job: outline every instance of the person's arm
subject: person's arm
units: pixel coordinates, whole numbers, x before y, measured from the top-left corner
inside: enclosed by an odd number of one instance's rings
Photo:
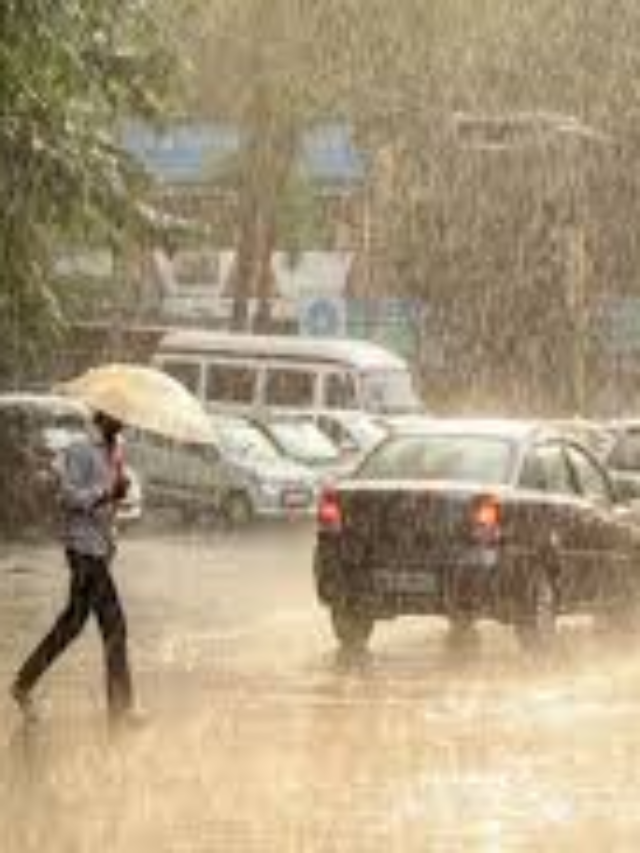
[[[125,473],[121,472],[118,477],[112,491],[112,498],[114,502],[118,503],[122,502],[126,499],[131,485],[129,476]]]
[[[64,455],[61,480],[61,496],[63,505],[68,509],[73,511],[88,512],[100,504],[110,500],[109,485],[102,477],[98,476],[98,470],[91,456],[91,447],[79,444],[68,448]]]
[[[115,476],[112,491],[112,497],[115,503],[122,503],[126,499],[130,486],[130,479],[127,474],[126,469],[123,440],[119,439],[112,451],[111,461],[115,471]]]

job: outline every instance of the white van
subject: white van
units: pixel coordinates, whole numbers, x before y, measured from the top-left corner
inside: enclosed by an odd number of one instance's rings
[[[376,415],[400,415],[422,412],[423,407],[415,391],[408,365],[402,358],[375,344],[353,340],[275,336],[265,336],[184,330],[169,332],[162,338],[153,360],[155,365],[182,382],[212,410],[253,411],[301,410],[308,411],[333,409],[367,412]]]

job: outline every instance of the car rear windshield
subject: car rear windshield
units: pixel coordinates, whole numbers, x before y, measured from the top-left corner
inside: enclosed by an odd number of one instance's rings
[[[6,408],[0,412],[0,442],[3,447],[26,442],[42,446],[55,451],[64,448],[74,441],[86,435],[89,427],[89,417],[80,411],[52,406],[48,407],[41,406]]]
[[[356,476],[360,480],[441,480],[480,483],[490,485],[506,484],[511,478],[515,453],[514,443],[506,438],[487,436],[461,435],[430,435],[426,436],[397,436],[387,441],[367,459]]]
[[[314,423],[297,420],[272,422],[269,427],[271,432],[279,446],[284,450],[285,454],[299,461],[311,464],[331,463],[337,461],[340,455],[336,447],[331,441]]]
[[[279,460],[281,456],[277,448],[269,438],[259,429],[255,427],[249,422],[220,419],[213,422],[222,449],[232,457],[240,460],[261,462]]]

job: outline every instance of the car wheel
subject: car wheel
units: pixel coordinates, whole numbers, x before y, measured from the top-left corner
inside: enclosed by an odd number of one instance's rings
[[[243,528],[249,525],[253,519],[255,514],[253,506],[250,499],[245,493],[239,492],[233,492],[224,501],[222,508],[222,516],[227,527],[233,529]]]
[[[353,653],[365,651],[374,627],[374,619],[367,614],[359,611],[352,607],[343,605],[336,605],[331,608],[331,617],[334,634],[340,645],[342,650]]]
[[[537,572],[532,578],[528,586],[527,595],[522,614],[515,626],[516,635],[522,648],[527,651],[547,651],[552,645],[556,635],[557,607],[557,593],[552,580],[547,572]]]

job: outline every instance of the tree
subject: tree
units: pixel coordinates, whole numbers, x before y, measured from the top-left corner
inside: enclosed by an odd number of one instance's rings
[[[274,250],[290,243],[299,244],[299,238],[318,218],[313,202],[314,194],[300,170],[300,154],[303,138],[317,120],[335,119],[334,107],[341,66],[332,53],[332,41],[342,4],[334,0],[321,4],[311,0],[274,0],[268,4],[258,0],[217,0],[206,7],[204,33],[199,37],[196,55],[197,87],[194,108],[200,113],[237,126],[241,132],[241,147],[230,171],[237,199],[237,258],[234,279],[235,311],[234,323],[237,329],[247,326],[247,301],[257,297],[260,307],[257,326],[269,326],[269,302],[273,287],[271,261]]]
[[[550,363],[566,357],[579,331],[568,289],[569,242],[561,239],[566,230],[582,228],[591,277],[587,296],[593,302],[614,292],[636,292],[640,255],[633,231],[640,209],[637,81],[640,68],[635,42],[640,10],[635,0],[621,0],[612,15],[610,0],[578,1],[520,0],[401,0],[393,5],[386,0],[277,0],[273,5],[250,0],[215,0],[202,44],[200,102],[216,117],[230,118],[246,131],[239,238],[241,275],[237,281],[245,294],[257,292],[256,270],[267,270],[269,253],[280,241],[272,214],[284,197],[292,154],[302,129],[314,121],[338,118],[352,127],[367,163],[368,246],[374,245],[373,275],[366,282],[381,292],[419,295],[430,303],[441,322],[438,334],[451,343],[440,380],[444,399],[453,400],[452,387],[468,398],[469,376],[478,380],[477,398],[506,405],[530,405],[535,387],[538,409],[572,407],[569,371],[554,371],[554,382],[544,378]],[[528,116],[554,132],[468,145],[460,131],[459,116],[513,119]],[[581,135],[575,128],[594,129]]]
[[[0,355],[0,381],[17,385],[42,356],[42,350],[64,326],[64,310],[52,280],[56,248],[70,237],[98,232],[103,239],[116,243],[122,235],[144,224],[137,202],[147,181],[138,166],[123,152],[118,141],[118,121],[135,113],[157,121],[175,68],[165,27],[171,4],[141,0],[5,0],[0,11],[0,334],[4,343]]]

